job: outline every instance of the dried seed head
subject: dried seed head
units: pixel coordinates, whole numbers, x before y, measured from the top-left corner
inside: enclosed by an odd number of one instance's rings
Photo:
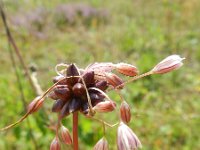
[[[104,102],[100,102],[93,107],[94,109],[94,111],[99,112],[109,112],[113,111],[116,107],[116,106],[115,102],[111,101],[102,101]]]
[[[116,64],[116,69],[119,73],[129,76],[133,76],[137,75],[139,71],[138,70],[135,66],[129,64],[123,63],[120,63]]]
[[[102,138],[98,141],[94,147],[94,149],[92,150],[108,150],[109,149],[108,144],[108,143],[105,137]]]
[[[28,106],[27,110],[30,114],[37,111],[41,108],[42,104],[43,104],[44,98],[41,99],[41,96],[37,96]]]
[[[119,77],[116,75],[112,73],[106,73],[106,79],[108,83],[109,84],[113,86],[114,88],[118,86],[121,86],[119,87],[122,88],[124,87],[119,85],[122,85],[123,84],[123,80]]]
[[[117,142],[118,150],[134,150],[142,147],[140,140],[138,138],[135,134],[127,125],[122,122],[121,122],[118,128],[117,135]]]
[[[120,107],[120,114],[121,120],[125,123],[129,123],[131,119],[131,113],[129,105],[124,101],[123,101]]]
[[[58,138],[55,137],[51,143],[50,148],[50,150],[60,150],[61,149],[60,146],[58,139]]]
[[[80,83],[76,83],[73,87],[72,90],[74,95],[79,96],[85,95],[86,91],[84,85]]]
[[[63,107],[65,103],[66,102],[60,99],[59,99],[55,101],[52,108],[52,112],[57,112],[61,111],[61,110]]]
[[[172,55],[170,56],[169,56],[156,65],[151,71],[156,74],[161,74],[169,72],[175,70],[179,68],[183,65],[182,60],[186,59],[184,58],[182,58],[178,55]]]
[[[62,141],[63,142],[68,145],[72,144],[72,139],[68,129],[62,125],[60,129],[60,137]]]

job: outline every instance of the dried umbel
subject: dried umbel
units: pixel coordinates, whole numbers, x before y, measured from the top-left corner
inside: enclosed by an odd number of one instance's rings
[[[87,118],[92,120],[97,121],[102,124],[104,133],[104,137],[95,145],[94,150],[108,150],[108,143],[105,138],[106,127],[113,127],[118,124],[119,124],[117,135],[117,145],[119,150],[128,150],[137,149],[141,147],[141,142],[132,130],[127,125],[131,119],[131,106],[124,99],[120,92],[125,86],[127,84],[143,77],[150,75],[167,73],[181,67],[183,58],[177,55],[173,55],[166,58],[155,66],[155,67],[148,72],[140,75],[137,75],[139,71],[136,67],[130,64],[124,63],[120,63],[116,64],[108,62],[104,63],[97,63],[91,64],[84,69],[78,67],[74,64],[60,64],[56,65],[56,71],[57,75],[53,79],[53,85],[41,96],[37,97],[29,104],[27,112],[22,118],[15,123],[8,126],[4,128],[0,129],[0,131],[6,130],[16,125],[21,122],[32,113],[36,112],[40,109],[44,102],[45,98],[49,97],[53,100],[52,111],[53,112],[58,114],[58,118],[56,127],[55,132],[56,132],[56,136],[52,142],[50,148],[52,150],[60,150],[62,144],[73,145],[74,150],[78,150],[78,116],[79,112]],[[103,120],[96,117],[96,113],[108,113],[114,111],[120,111],[115,113],[120,115],[120,125],[119,123],[112,125]],[[68,129],[62,125],[62,120],[71,115],[73,116],[73,140],[71,137]],[[111,90],[115,90],[121,100],[121,106],[117,108],[117,103],[113,100],[106,94]],[[123,75],[130,77],[129,81],[124,81]],[[59,66],[63,68],[62,70],[59,70]]]

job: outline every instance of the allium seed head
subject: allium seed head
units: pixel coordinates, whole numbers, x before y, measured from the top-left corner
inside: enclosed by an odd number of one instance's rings
[[[155,74],[161,74],[169,72],[175,70],[179,68],[183,65],[182,60],[186,59],[184,58],[182,58],[178,55],[173,55],[166,57],[166,58],[156,65],[151,71]]]
[[[140,140],[138,138],[135,134],[127,125],[122,122],[121,122],[118,128],[117,135],[117,142],[118,150],[135,150],[142,147]]]
[[[120,116],[122,121],[127,124],[128,123],[130,122],[131,118],[131,113],[129,105],[124,101],[123,101],[120,107]]]
[[[108,150],[108,143],[105,137],[102,138],[98,141],[94,147],[94,149],[92,150]]]

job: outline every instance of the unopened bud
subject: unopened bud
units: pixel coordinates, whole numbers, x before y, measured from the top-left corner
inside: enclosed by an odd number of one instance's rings
[[[94,105],[94,111],[101,112],[109,112],[113,111],[116,107],[116,106],[115,102],[108,100],[110,101],[106,101],[100,102],[97,104],[96,105],[95,107]]]
[[[137,75],[139,71],[138,70],[135,66],[129,64],[123,63],[118,63],[120,64],[116,64],[116,69],[119,73],[129,76],[133,76]]]
[[[182,58],[178,55],[172,55],[170,56],[169,56],[156,65],[151,71],[156,74],[161,74],[169,72],[175,70],[179,68],[183,65],[182,60],[186,59],[184,58]]]
[[[124,88],[123,87],[122,83],[123,85],[123,80],[119,77],[116,75],[112,73],[106,73],[106,79],[108,83],[109,84],[113,86],[114,88],[118,86],[120,86],[120,88]]]
[[[131,119],[131,113],[129,105],[124,101],[123,101],[120,107],[120,114],[121,120],[125,123],[129,123]]]
[[[60,150],[61,149],[60,146],[58,139],[58,138],[55,137],[51,143],[50,148],[50,150]]]
[[[28,111],[30,113],[32,113],[38,111],[41,107],[43,103],[44,99],[43,97],[41,100],[41,96],[37,96],[28,106],[27,112]]]
[[[108,150],[108,143],[105,137],[102,138],[98,141],[94,147],[94,149],[92,150]]]
[[[61,125],[60,132],[60,137],[62,141],[63,142],[68,145],[72,144],[72,139],[68,129],[66,127],[62,126]]]

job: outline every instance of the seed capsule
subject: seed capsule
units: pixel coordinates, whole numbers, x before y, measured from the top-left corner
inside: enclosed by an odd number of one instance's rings
[[[55,93],[57,97],[65,101],[69,100],[70,96],[71,96],[71,92],[67,85],[57,85],[55,89],[54,90]]]
[[[121,86],[119,87],[122,88],[124,87],[119,85],[122,85],[123,84],[123,80],[119,77],[116,75],[112,73],[106,73],[106,79],[108,83],[109,84],[113,86],[114,88],[118,86]]]
[[[76,98],[74,98],[70,101],[69,108],[69,112],[71,113],[77,111],[81,106],[81,100]]]
[[[131,119],[131,113],[129,105],[124,101],[123,101],[120,107],[120,116],[123,122],[125,123],[129,123]]]
[[[118,63],[120,64],[116,64],[116,69],[119,73],[129,76],[134,76],[138,74],[138,69],[134,66],[129,64],[123,63]]]
[[[67,102],[66,102],[64,106],[63,106],[61,110],[60,115],[59,117],[61,118],[65,118],[64,117],[69,115],[70,114],[69,111],[69,107],[70,101],[69,101]]]
[[[108,87],[108,85],[106,81],[100,81],[96,83],[95,86],[97,88],[103,91],[105,91]]]
[[[61,110],[63,107],[65,103],[66,102],[60,99],[58,100],[56,100],[53,105],[52,110],[52,112],[57,112],[61,111]]]
[[[72,90],[74,94],[74,95],[78,96],[82,96],[85,95],[86,91],[84,85],[80,83],[76,83],[73,87]]]
[[[87,72],[83,75],[83,79],[86,85],[86,86],[90,86],[90,85],[94,84],[95,80],[94,79],[94,71],[91,71]],[[79,80],[81,80],[80,78]]]
[[[74,76],[79,76],[78,68],[77,68],[75,64],[72,64],[68,66],[67,71],[67,77]],[[73,85],[78,81],[78,77],[70,77],[72,78],[68,78],[67,81],[68,84]]]

